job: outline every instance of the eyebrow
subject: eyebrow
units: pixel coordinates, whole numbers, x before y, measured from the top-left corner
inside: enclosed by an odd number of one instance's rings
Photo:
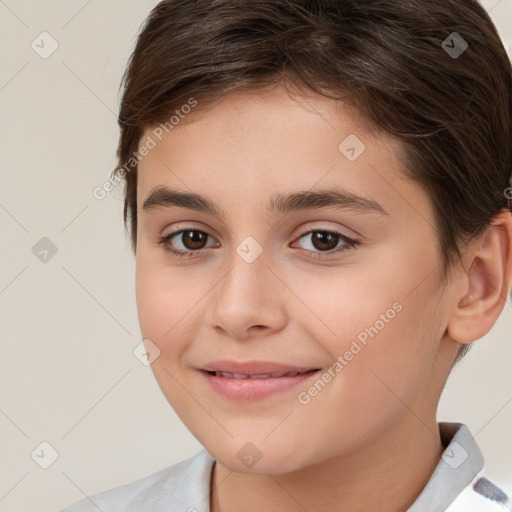
[[[378,203],[372,199],[356,195],[347,191],[336,188],[312,191],[300,191],[286,194],[278,193],[271,197],[267,207],[272,213],[282,213],[327,207],[332,207],[355,210],[364,213],[378,213],[384,215],[389,215],[387,211]],[[224,216],[224,210],[209,199],[198,194],[179,191],[163,186],[157,186],[152,190],[144,201],[142,209],[148,211],[154,208],[163,208],[180,207],[220,217]]]

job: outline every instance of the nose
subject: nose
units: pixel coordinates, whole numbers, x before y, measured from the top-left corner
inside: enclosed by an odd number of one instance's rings
[[[286,325],[287,317],[285,304],[286,300],[286,286],[267,265],[263,254],[250,264],[235,252],[231,267],[214,288],[209,299],[207,316],[211,326],[221,334],[239,340],[245,340],[255,337],[265,336],[280,331]]]

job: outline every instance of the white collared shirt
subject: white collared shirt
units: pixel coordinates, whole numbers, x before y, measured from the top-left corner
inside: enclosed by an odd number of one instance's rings
[[[503,491],[486,479],[483,472],[484,466],[484,459],[469,429],[464,424],[442,422],[439,426],[442,443],[446,448],[439,463],[427,484],[408,512],[504,512],[512,510],[512,502]],[[65,508],[60,512],[143,512],[210,512],[209,502],[211,473],[214,465],[214,459],[203,449],[191,458],[159,471],[137,481],[107,490],[81,500]]]

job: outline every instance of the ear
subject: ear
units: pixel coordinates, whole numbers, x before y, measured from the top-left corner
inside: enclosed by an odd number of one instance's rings
[[[470,343],[481,338],[491,330],[508,300],[512,281],[512,212],[504,211],[495,217],[491,225],[477,239],[472,242],[463,258],[465,273],[460,293],[455,298],[456,302],[447,327],[447,333],[450,338],[460,343]]]

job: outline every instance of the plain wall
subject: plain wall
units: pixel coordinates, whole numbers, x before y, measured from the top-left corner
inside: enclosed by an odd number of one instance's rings
[[[0,2],[0,31],[2,39],[0,78],[0,112],[2,123],[0,210],[2,245],[0,268],[1,345],[0,446],[0,512],[55,511],[90,494],[138,479],[197,453],[201,446],[184,427],[160,392],[149,367],[143,366],[131,351],[141,342],[134,292],[134,258],[124,233],[121,196],[94,199],[92,190],[106,181],[114,165],[118,134],[117,120],[118,86],[139,26],[156,2],[151,0],[65,1],[12,1]],[[464,422],[470,427],[486,458],[488,475],[512,495],[512,342],[512,305],[510,299],[498,323],[451,375],[440,405],[439,420]],[[495,20],[510,54],[512,47],[512,0],[491,0],[483,2]],[[59,457],[48,469],[43,469],[32,459],[31,452],[50,454],[43,442],[51,443]],[[33,40],[39,41],[39,51],[49,51],[52,40],[37,38],[45,30],[58,42],[58,48],[49,58],[41,58],[31,46]],[[37,258],[32,247],[49,249],[46,263]]]

